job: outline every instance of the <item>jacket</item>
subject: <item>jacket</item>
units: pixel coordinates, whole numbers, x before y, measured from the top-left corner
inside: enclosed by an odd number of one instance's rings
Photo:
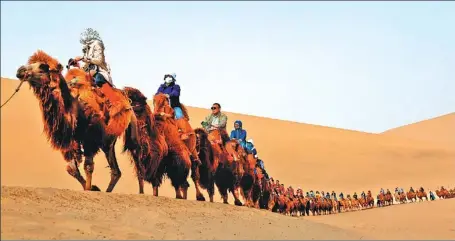
[[[242,128],[242,122],[239,120],[238,120],[234,122],[236,123],[234,124],[239,124],[239,129],[235,129],[231,131],[230,138],[232,139],[236,139],[241,140],[245,142],[246,142],[247,133],[245,129],[244,131]]]
[[[214,116],[215,115],[211,114],[210,115],[209,114],[201,124],[203,124],[202,125],[206,131],[210,131],[211,129],[210,125],[213,121]],[[225,130],[226,130],[226,126],[228,118],[227,117],[224,113],[220,112],[219,115],[219,128]]]
[[[252,143],[251,142],[247,142],[246,145],[246,150],[249,154],[253,154],[255,157],[257,154],[257,153],[256,149]]]
[[[169,95],[171,107],[173,108],[178,107],[180,107],[180,101],[179,99],[181,90],[179,85],[175,84],[175,82],[174,82],[167,86],[166,84],[161,84],[159,88],[158,89],[156,94],[160,93],[167,94]]]
[[[85,53],[84,51],[83,59],[86,64],[84,67],[85,72],[86,71],[95,67],[95,66],[99,73],[103,75],[106,80],[107,81],[112,84],[113,84],[112,79],[110,74],[111,70],[109,65],[107,64],[105,60],[104,49],[104,44],[100,41],[95,39],[88,42],[84,47]]]

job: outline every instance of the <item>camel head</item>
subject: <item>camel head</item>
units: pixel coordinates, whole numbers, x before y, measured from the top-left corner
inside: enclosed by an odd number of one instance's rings
[[[141,112],[146,109],[147,105],[147,97],[144,96],[138,89],[130,87],[125,87],[124,90],[125,93],[131,101],[131,104],[136,112]]]
[[[76,89],[85,88],[90,88],[93,84],[93,78],[87,73],[82,69],[78,68],[72,68],[67,71],[67,72],[65,76],[65,80],[69,81],[68,82],[67,84],[73,87],[76,87]]]
[[[62,75],[61,74],[63,67],[57,60],[53,58],[43,51],[39,50],[29,58],[27,65],[20,66],[17,71],[16,77],[22,81],[27,81],[33,88],[48,87],[53,88],[57,88]]]
[[[157,114],[161,112],[167,113],[169,114],[173,114],[173,111],[170,107],[168,98],[164,94],[160,93],[154,96],[153,97],[153,103],[154,113]],[[167,112],[165,111],[168,110]],[[172,113],[169,113],[170,112]]]

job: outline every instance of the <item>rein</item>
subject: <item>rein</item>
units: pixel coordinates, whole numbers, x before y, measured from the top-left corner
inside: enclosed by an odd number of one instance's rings
[[[0,106],[0,108],[6,105],[14,96],[20,89],[20,88],[25,81],[24,80],[20,80],[20,82],[16,89],[15,88],[15,92]],[[25,80],[25,77],[24,78]]]

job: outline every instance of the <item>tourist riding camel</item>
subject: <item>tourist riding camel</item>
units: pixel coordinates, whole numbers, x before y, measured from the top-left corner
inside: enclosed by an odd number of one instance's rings
[[[98,32],[91,28],[87,28],[80,36],[80,42],[83,46],[82,53],[83,51],[83,56],[78,56],[73,59],[70,59],[68,65],[76,64],[80,61],[83,61],[85,64],[82,68],[93,78],[95,83],[100,89],[109,101],[112,106],[119,99],[112,88],[113,86],[112,78],[110,72],[111,70],[105,59],[105,54],[104,52],[105,48],[104,43],[101,38]]]
[[[175,83],[176,81],[176,75],[177,74],[174,73],[170,74],[165,74],[163,79],[164,83],[160,85],[156,93],[157,94],[161,93],[166,95],[169,98],[171,107],[172,107],[175,113],[175,119],[177,120],[183,118],[184,116],[183,112],[180,106],[180,94],[181,90],[179,85]]]
[[[413,188],[414,187],[410,187],[410,192],[413,193],[415,192]]]
[[[364,200],[366,197],[366,195],[364,191],[362,191],[361,196]]]
[[[353,197],[353,198],[357,200],[358,196],[356,192],[354,192]]]
[[[246,150],[248,154],[253,154],[256,159],[257,157],[257,153],[256,148],[255,148],[253,143],[253,139],[250,139],[246,142],[245,149]]]
[[[159,94],[163,94],[169,99],[169,103],[172,109],[174,110],[175,120],[179,120],[185,117],[182,109],[180,101],[180,97],[181,89],[179,85],[175,83],[176,81],[176,76],[175,72],[170,74],[165,74],[163,79],[164,83],[160,85],[155,95]],[[192,132],[188,130],[186,130],[185,125],[181,122],[177,122],[178,130],[181,135],[181,139],[184,140],[188,139]]]
[[[313,198],[315,197],[313,190],[311,190],[310,193],[310,197]]]
[[[344,194],[342,192],[339,194],[339,198],[342,199],[344,198]]]
[[[337,197],[335,192],[333,190],[331,194],[331,195],[334,200],[337,201]]]
[[[212,131],[217,129],[222,131],[225,132],[226,130],[226,126],[228,118],[225,114],[221,112],[221,105],[218,103],[214,103],[211,108],[212,112],[211,114],[206,117],[204,121],[201,122],[201,124],[206,131],[210,133]]]
[[[242,123],[240,120],[236,120],[234,123],[234,127],[235,129],[231,131],[230,138],[235,140],[239,141],[239,142],[243,148],[245,148],[246,142],[247,132],[242,127]]]
[[[330,193],[328,192],[326,192],[325,198],[328,199],[330,199]]]
[[[261,168],[262,172],[264,175],[264,176],[266,179],[267,181],[269,178],[269,176],[266,170],[265,171],[264,162],[262,161],[263,160],[258,158],[256,162],[256,167],[257,167]],[[254,169],[254,173],[257,174],[256,171],[256,169]]]

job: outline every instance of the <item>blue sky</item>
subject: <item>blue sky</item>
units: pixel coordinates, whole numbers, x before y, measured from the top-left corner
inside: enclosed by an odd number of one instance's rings
[[[150,98],[156,91],[166,72],[175,72],[182,89],[181,102],[191,106],[208,107],[214,102],[221,102],[223,110],[314,124],[371,132],[377,132],[455,111],[455,2],[269,2],[79,2],[54,2],[1,2],[1,76],[14,78],[16,70],[36,49],[42,49],[65,63],[70,58],[82,54],[78,36],[87,26],[98,30],[106,45],[106,58],[112,69],[113,80],[117,87],[132,86],[140,89]]]

